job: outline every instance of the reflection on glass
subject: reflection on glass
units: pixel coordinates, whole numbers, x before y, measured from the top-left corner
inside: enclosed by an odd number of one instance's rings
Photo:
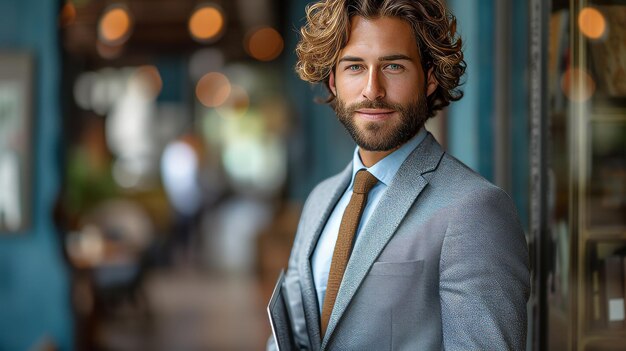
[[[587,253],[588,263],[587,267],[588,272],[586,292],[589,297],[586,301],[588,316],[586,323],[589,330],[593,331],[612,330],[620,330],[625,326],[624,321],[625,317],[624,310],[624,264],[626,264],[626,242],[615,241],[593,241],[589,243]]]
[[[591,143],[591,169],[588,190],[588,213],[589,220],[588,225],[593,228],[598,227],[619,227],[626,228],[626,121],[620,122],[596,122],[592,124]]]
[[[626,287],[626,17],[626,5],[603,1],[601,5],[594,4],[594,8],[607,24],[604,33],[596,39],[588,41],[584,48],[589,58],[587,66],[597,83],[597,92],[590,102],[589,115],[584,118],[585,154],[585,186],[581,196],[584,201],[579,211],[584,215],[583,241],[587,245],[587,254],[584,258],[586,273],[583,297],[586,305],[584,329],[581,336],[586,343],[585,350],[611,349],[616,344],[624,345],[626,325],[624,300]]]
[[[600,39],[589,43],[589,53],[591,57],[591,67],[597,78],[599,85],[600,91],[612,98],[626,98],[626,29],[626,6],[597,6],[598,9],[606,19],[607,25],[606,35]]]
[[[595,92],[596,88],[596,85],[592,77],[588,74],[586,70],[582,68],[575,67],[573,68],[568,68],[566,72],[563,75],[561,81],[561,85],[563,92],[567,98],[573,102],[579,103],[584,102],[591,98]]]
[[[571,265],[570,260],[572,220],[569,211],[569,205],[572,200],[570,194],[570,159],[572,152],[568,143],[572,120],[568,114],[568,107],[579,92],[578,70],[572,70],[569,23],[570,23],[570,12],[567,8],[552,12],[550,20],[548,55],[548,117],[550,121],[548,133],[548,169],[547,189],[548,211],[547,215],[548,225],[548,235],[547,246],[550,253],[544,269],[548,271],[546,283],[548,304],[548,335],[547,345],[550,350],[568,349],[570,341],[569,325],[572,313],[570,309],[571,300],[570,291],[570,279]]]

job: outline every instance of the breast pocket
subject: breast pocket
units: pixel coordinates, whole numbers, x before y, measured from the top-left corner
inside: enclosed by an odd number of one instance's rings
[[[424,260],[415,260],[414,261],[394,262],[375,262],[372,266],[369,273],[370,276],[414,276],[418,275],[423,271]]]
[[[349,318],[344,318],[354,324],[345,327],[349,330],[358,330],[358,334],[363,336],[367,341],[361,349],[368,350],[414,350],[420,348],[410,347],[399,348],[395,346],[399,340],[399,345],[407,345],[406,336],[414,335],[418,321],[420,307],[415,301],[421,295],[420,288],[425,268],[423,259],[413,261],[391,262],[374,262],[366,278],[352,301],[348,311]]]
[[[429,304],[425,304],[426,295],[425,290],[430,285],[425,281],[427,273],[424,260],[413,260],[415,261],[391,262],[375,262],[372,266],[362,288],[362,298],[359,302],[363,309],[369,312],[368,318],[372,319],[375,326],[368,328],[368,331],[390,344],[389,350],[417,350],[422,348],[418,346],[418,341],[424,337],[420,331],[424,329],[422,321],[428,315],[427,306],[437,304],[431,301]],[[385,316],[385,319],[374,316]],[[381,333],[380,330],[387,331],[387,333]],[[415,336],[420,333],[420,337]]]

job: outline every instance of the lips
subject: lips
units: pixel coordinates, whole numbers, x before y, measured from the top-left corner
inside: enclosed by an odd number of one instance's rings
[[[385,109],[360,109],[356,111],[356,115],[357,114],[363,118],[370,120],[380,120],[388,118],[395,112],[395,110]]]

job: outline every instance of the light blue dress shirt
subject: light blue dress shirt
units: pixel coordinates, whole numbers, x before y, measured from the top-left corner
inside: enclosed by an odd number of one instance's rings
[[[365,167],[360,158],[358,147],[354,150],[352,177],[351,182],[331,213],[318,241],[317,245],[312,257],[312,267],[314,282],[316,288],[319,308],[321,312],[325,295],[332,257],[342,217],[352,195],[354,178],[357,172],[362,169],[366,169],[380,181],[370,190],[370,191],[355,237],[357,243],[361,229],[365,226],[383,195],[395,176],[399,168],[409,155],[426,137],[426,132],[423,127],[416,135],[401,147],[378,162],[370,168]]]

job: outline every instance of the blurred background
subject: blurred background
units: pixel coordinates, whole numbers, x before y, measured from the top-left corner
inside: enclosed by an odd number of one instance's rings
[[[327,94],[322,87],[303,83],[294,72],[294,51],[307,0],[0,0],[0,350],[262,350],[270,333],[265,308],[280,269],[286,266],[303,202],[315,184],[341,170],[350,161],[355,146],[328,106],[315,102]],[[448,0],[463,39],[468,68],[463,87],[466,96],[429,121],[427,127],[450,153],[507,191],[515,201],[531,250],[533,266],[533,294],[529,304],[528,350],[585,350],[618,349],[626,339],[624,313],[626,234],[626,107],[625,69],[626,7],[618,1]]]

